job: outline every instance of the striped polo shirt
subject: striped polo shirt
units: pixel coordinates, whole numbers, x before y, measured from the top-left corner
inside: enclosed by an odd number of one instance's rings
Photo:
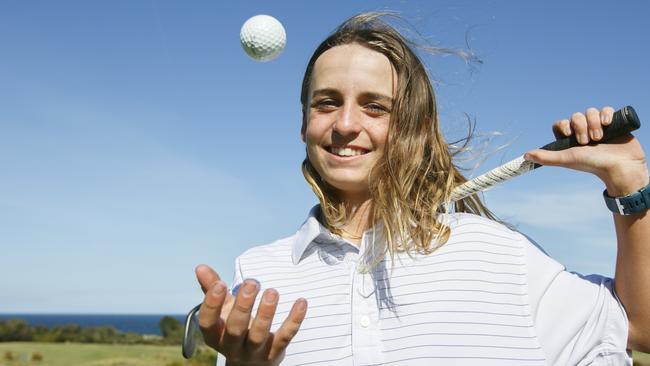
[[[296,298],[303,297],[308,300],[308,310],[300,330],[287,348],[283,365],[500,365],[632,365],[627,352],[627,317],[612,289],[612,280],[601,276],[581,276],[566,272],[562,266],[545,254],[525,236],[489,219],[469,214],[445,215],[451,234],[447,243],[429,255],[398,253],[393,260],[386,258],[369,270],[362,254],[369,248],[378,248],[376,232],[371,229],[364,234],[359,247],[329,232],[317,219],[319,210],[316,205],[295,235],[247,251],[237,258],[234,286],[249,278],[259,280],[262,290],[275,287],[281,296],[271,331],[280,327]]]

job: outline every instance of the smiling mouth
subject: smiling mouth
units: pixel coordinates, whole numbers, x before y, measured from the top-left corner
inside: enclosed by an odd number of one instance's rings
[[[366,154],[371,151],[356,147],[342,147],[328,146],[327,151],[331,153],[340,157],[350,157],[362,155]]]

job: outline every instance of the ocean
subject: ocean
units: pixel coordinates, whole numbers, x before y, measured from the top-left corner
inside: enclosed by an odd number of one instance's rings
[[[79,324],[82,328],[90,327],[111,326],[123,332],[127,332],[132,331],[140,334],[161,335],[159,325],[159,321],[166,315],[134,315],[112,314],[0,314],[0,321],[12,319],[22,319],[32,326],[41,325],[50,328],[66,324]],[[171,315],[183,324],[185,320],[185,315]]]

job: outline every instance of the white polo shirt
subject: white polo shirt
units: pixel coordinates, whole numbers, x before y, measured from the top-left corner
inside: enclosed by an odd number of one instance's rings
[[[388,257],[372,271],[364,273],[360,254],[373,240],[373,230],[364,233],[360,248],[333,235],[316,220],[319,206],[315,206],[296,234],[269,244],[250,249],[237,258],[234,286],[249,278],[259,280],[262,289],[275,288],[281,295],[272,330],[279,328],[297,297],[305,297],[308,302],[307,314],[300,330],[287,349],[283,365],[472,365],[632,365],[631,359],[626,351],[628,325],[625,312],[614,293],[612,279],[594,275],[585,277],[567,272],[562,265],[550,258],[523,235],[491,220],[471,214],[453,214],[448,216],[451,233],[448,242],[430,255],[398,253],[392,267]]]

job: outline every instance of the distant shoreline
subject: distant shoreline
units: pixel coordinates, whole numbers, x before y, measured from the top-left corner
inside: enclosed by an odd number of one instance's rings
[[[143,335],[149,335],[162,336],[159,325],[160,319],[169,314],[73,314],[19,313],[0,313],[0,321],[4,321],[12,319],[21,319],[31,326],[45,326],[49,328],[67,324],[77,324],[83,328],[96,327],[112,327],[124,333],[133,332]],[[171,316],[183,323],[186,315],[172,314]]]

